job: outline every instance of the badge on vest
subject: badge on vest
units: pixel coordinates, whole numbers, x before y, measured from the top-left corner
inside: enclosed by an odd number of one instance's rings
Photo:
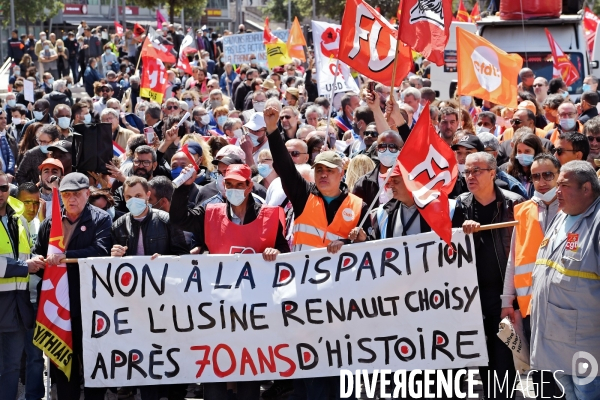
[[[573,233],[568,233],[567,238],[565,249],[568,250],[572,251],[576,251],[578,247],[578,242],[579,234]]]
[[[544,238],[542,242],[540,244],[540,248],[544,248],[548,245],[549,241],[549,238]]]
[[[350,208],[345,208],[342,212],[342,216],[345,221],[348,222],[352,221],[355,217],[355,215],[354,211]]]

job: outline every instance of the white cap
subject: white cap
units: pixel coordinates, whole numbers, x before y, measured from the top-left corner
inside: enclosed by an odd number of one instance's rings
[[[257,113],[253,114],[250,120],[244,126],[249,129],[253,131],[257,131],[261,129],[266,128],[266,126],[263,115],[263,112],[255,112]]]

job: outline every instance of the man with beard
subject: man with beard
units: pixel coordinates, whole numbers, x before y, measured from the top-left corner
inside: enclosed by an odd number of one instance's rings
[[[458,112],[456,109],[449,107],[445,107],[440,110],[441,115],[441,119],[439,123],[439,133],[441,138],[451,147],[455,135],[458,128]]]
[[[291,106],[284,106],[280,114],[280,122],[283,131],[285,135],[284,138],[284,143],[291,139],[295,139],[296,135],[299,125],[299,113],[297,109]]]
[[[46,158],[39,167],[40,173],[40,177],[39,181],[40,185],[40,199],[43,201],[41,205],[41,214],[44,219],[52,217],[52,188],[59,188],[60,181],[64,175],[64,169],[62,164],[59,160],[51,158]]]
[[[152,179],[154,175],[154,171],[157,167],[157,156],[155,151],[152,147],[145,145],[136,148],[134,152],[132,174],[135,176],[139,176],[144,178],[148,181]],[[115,209],[124,213],[130,212],[127,208],[123,192],[123,186],[120,186],[114,191]],[[116,185],[117,181],[114,182]]]
[[[589,153],[587,159],[597,171],[598,167],[595,163],[594,159],[600,159],[600,117],[594,117],[585,123],[583,133],[586,137],[589,142]]]

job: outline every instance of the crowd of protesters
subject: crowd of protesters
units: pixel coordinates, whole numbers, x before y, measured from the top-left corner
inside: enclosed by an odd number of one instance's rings
[[[313,58],[268,70],[253,57],[239,66],[225,62],[220,35],[210,29],[199,29],[191,76],[172,66],[168,71],[168,86],[162,105],[140,97],[140,79],[135,70],[143,37],[126,30],[125,35],[103,35],[107,30],[82,24],[62,38],[42,32],[37,39],[14,32],[8,46],[14,65],[10,81],[11,90],[0,110],[0,214],[3,223],[0,265],[0,399],[14,400],[21,384],[25,400],[44,398],[44,365],[41,351],[31,344],[42,271],[64,258],[176,255],[209,253],[226,255],[231,246],[251,247],[271,262],[281,253],[324,247],[333,254],[349,243],[430,232],[404,182],[396,160],[428,101],[431,121],[442,139],[454,150],[460,175],[451,194],[454,226],[474,235],[477,276],[490,365],[480,368],[485,392],[488,369],[512,382],[516,373],[510,349],[496,336],[500,319],[521,312],[535,368],[565,371],[556,379],[572,399],[600,399],[600,379],[581,387],[570,370],[572,349],[600,354],[600,279],[598,229],[600,186],[596,173],[600,159],[600,129],[598,79],[588,75],[575,103],[561,79],[545,80],[526,68],[521,71],[516,109],[465,96],[442,100],[426,76],[411,74],[396,91],[378,83],[371,92],[366,78],[354,73],[361,93],[337,93],[332,100],[318,95]],[[339,377],[263,382],[217,383],[126,388],[87,388],[81,374],[81,313],[77,264],[68,264],[69,288],[75,359],[70,381],[52,365],[50,369],[58,400],[99,399],[131,395],[143,400],[202,396],[206,399],[268,399],[291,393],[296,400],[339,398]],[[73,158],[73,126],[109,123],[114,142],[126,151],[106,163],[107,174],[79,169]],[[66,254],[47,256],[51,219],[62,218]],[[479,226],[518,219],[521,227],[478,232]],[[184,34],[170,25],[160,33],[178,49]],[[226,234],[242,231],[259,219],[266,236]],[[52,188],[60,190],[61,214],[52,216]],[[34,102],[25,101],[23,79],[35,84]],[[580,248],[566,251],[564,243],[575,232]],[[176,190],[171,181],[189,171],[193,175]],[[557,382],[544,382],[545,393],[560,393]],[[73,96],[73,85],[84,86],[86,95]],[[354,210],[352,220],[341,217],[342,208]],[[191,119],[179,125],[182,116],[189,111]],[[540,257],[547,261],[546,265],[535,264]]]

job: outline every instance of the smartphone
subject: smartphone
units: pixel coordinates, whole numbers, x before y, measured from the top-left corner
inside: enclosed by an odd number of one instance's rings
[[[154,137],[155,133],[153,127],[145,127],[144,130],[144,134],[146,137],[146,141],[148,144],[152,144]]]
[[[374,81],[370,81],[368,84],[368,92],[371,94],[373,94],[375,90],[376,82]]]

